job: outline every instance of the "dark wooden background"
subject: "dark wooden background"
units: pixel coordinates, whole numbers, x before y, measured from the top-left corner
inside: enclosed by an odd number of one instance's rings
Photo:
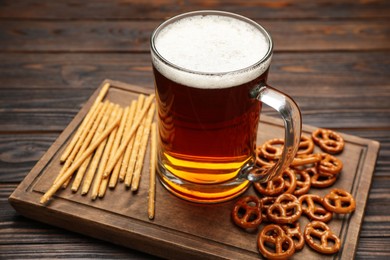
[[[104,79],[108,78],[152,88],[153,84],[149,52],[149,37],[153,29],[166,18],[183,12],[204,9],[217,9],[239,13],[257,21],[266,27],[275,40],[275,51],[268,83],[293,96],[302,109],[303,123],[321,127],[331,128],[350,134],[379,141],[381,146],[360,237],[356,257],[360,259],[390,258],[390,24],[390,1],[382,0],[320,0],[212,1],[193,0],[131,1],[127,0],[87,1],[65,0],[60,1],[0,0],[0,258],[103,258],[149,259],[153,257],[143,253],[121,247],[30,220],[16,213],[8,203],[8,197],[72,119],[88,98]],[[275,115],[270,109],[265,109],[266,114]]]

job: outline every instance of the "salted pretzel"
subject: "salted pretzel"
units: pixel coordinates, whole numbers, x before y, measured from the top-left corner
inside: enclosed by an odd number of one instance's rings
[[[301,135],[300,144],[299,142],[298,150],[296,154],[299,157],[303,155],[308,155],[312,153],[314,149],[314,143],[311,138],[305,135]]]
[[[321,155],[321,159],[317,167],[318,167],[319,172],[325,175],[336,175],[340,173],[343,167],[343,165],[342,161],[335,157],[329,154],[323,153]]]
[[[295,251],[295,247],[293,239],[286,234],[280,226],[273,224],[271,224],[264,227],[263,229],[259,234],[257,240],[258,248],[260,252],[265,258],[270,259],[288,259],[293,255]]]
[[[269,159],[271,160],[275,160],[280,158],[282,154],[283,150],[284,140],[282,139],[274,138],[276,139],[271,139],[265,142],[261,147],[261,152],[264,156],[264,157]]]
[[[297,198],[293,195],[284,193],[278,197],[272,205],[268,208],[267,212],[267,216],[269,220],[275,223],[280,224],[289,224],[293,223],[298,220],[302,213],[301,206]]]
[[[256,164],[261,167],[270,167],[276,163],[276,160],[272,160],[268,158],[266,158],[263,154],[261,150],[262,146],[257,146],[256,149]]]
[[[324,204],[323,204],[326,209],[332,212],[340,214],[346,214],[350,213],[354,211],[356,207],[356,203],[355,200],[351,194],[344,190],[340,189],[332,189],[328,194],[324,196]]]
[[[335,183],[337,179],[337,175],[329,176],[331,175],[324,175],[318,172],[317,168],[316,167],[313,167],[303,170],[308,173],[311,177],[311,187],[318,188],[325,188],[329,187]]]
[[[311,178],[309,174],[306,171],[302,170],[294,170],[296,177],[296,188],[292,195],[294,195],[298,197],[309,192],[311,185]]]
[[[292,166],[300,166],[314,164],[320,162],[322,158],[320,154],[304,154],[297,157],[295,157],[292,162],[291,165]]]
[[[264,156],[266,158],[270,160],[275,160],[280,158],[282,154],[283,151],[284,141],[283,139],[275,138],[276,139],[271,139],[267,141],[261,146],[260,147],[261,152]],[[312,153],[314,149],[314,144],[312,140],[308,137],[302,134],[301,139],[298,147],[297,156],[298,157],[300,157],[304,155],[308,155]]]
[[[289,168],[286,168],[281,175],[281,176],[283,179],[285,184],[284,193],[287,193],[292,194],[295,190],[297,185],[297,181],[296,176],[293,170]]]
[[[281,175],[265,183],[263,183],[255,182],[254,185],[255,189],[260,193],[265,196],[277,196],[283,193],[285,188],[285,182]]]
[[[318,129],[312,133],[312,138],[314,142],[315,143],[324,151],[331,154],[337,154],[341,152],[342,152],[345,143],[342,137],[337,133],[331,130],[327,129]]]
[[[261,208],[261,201],[255,196],[245,196],[238,200],[235,205],[232,212],[232,218],[235,224],[245,229],[251,229],[256,228],[260,225],[262,220]]]
[[[293,239],[295,247],[295,250],[300,250],[303,248],[305,241],[302,233],[300,229],[300,226],[299,221],[296,221],[295,223],[283,225],[281,226],[282,228],[289,237]]]
[[[307,224],[305,228],[304,235],[305,240],[310,247],[318,252],[325,254],[333,254],[339,251],[341,244],[340,240],[330,229],[326,224],[320,221],[313,221]],[[332,241],[334,243],[329,244],[328,241]],[[319,243],[315,241],[321,241]]]
[[[332,219],[333,215],[333,213],[325,209],[323,204],[324,202],[322,197],[318,195],[314,194],[305,194],[299,198],[299,202],[301,203],[302,210],[305,215],[311,220],[315,220],[324,222],[328,222]]]
[[[268,219],[267,212],[269,207],[275,202],[276,198],[277,197],[273,197],[269,196],[268,197],[264,197],[260,199],[261,201],[262,209],[261,207],[262,217],[262,221],[268,221]]]

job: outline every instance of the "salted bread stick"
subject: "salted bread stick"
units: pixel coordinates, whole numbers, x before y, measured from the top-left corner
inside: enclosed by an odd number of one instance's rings
[[[97,109],[96,109],[99,103],[94,103],[94,106],[91,107],[88,113],[85,117],[82,123],[78,128],[76,132],[71,141],[63,153],[60,159],[61,164],[62,163],[66,162],[67,159],[73,150],[76,145],[76,144],[80,139],[81,135],[86,131],[88,131],[87,126],[88,125],[89,125],[91,121],[93,121],[96,116],[98,112]]]
[[[134,191],[138,190],[141,174],[142,168],[147,146],[149,137],[150,129],[153,120],[155,109],[155,104],[153,103],[150,107],[148,114],[144,121],[144,126],[141,138],[140,146],[139,146],[137,159],[134,171],[133,178],[131,185],[131,190]]]
[[[130,106],[127,106],[124,111],[123,115],[122,116],[121,123],[117,133],[116,138],[114,145],[112,149],[114,151],[116,151],[119,146],[122,139],[124,130],[125,130],[126,122],[130,110]],[[121,158],[118,163],[115,166],[113,171],[111,175],[110,174],[109,188],[115,188],[116,185],[118,181],[120,166]],[[110,159],[115,155],[112,151]]]
[[[90,134],[94,134],[91,142],[94,142],[100,135],[104,130],[105,126],[105,123],[106,119],[104,119],[104,115],[105,115],[110,103],[111,102],[105,101],[103,105],[102,114],[99,119],[95,121],[91,131]],[[72,184],[71,191],[76,192],[77,191],[80,185],[85,173],[92,158],[92,153],[83,163],[79,168]],[[87,147],[85,147],[84,151]]]
[[[126,175],[126,170],[128,166],[128,161],[130,157],[131,153],[131,147],[133,146],[134,138],[135,137],[132,137],[129,142],[123,155],[122,158],[119,175],[120,182],[124,180]],[[129,134],[132,124],[135,119],[136,115],[142,108],[144,102],[145,96],[141,94],[136,102],[136,105],[135,110],[132,106],[131,111],[131,112],[128,119],[127,120],[127,124],[125,133],[123,138],[125,139],[127,134]]]
[[[141,123],[134,136],[131,140],[126,150],[125,155],[123,159],[122,165],[126,165],[126,168],[124,168],[125,174],[125,183],[126,187],[130,187],[134,168],[136,159],[138,152],[139,146],[139,142],[141,135],[142,131],[143,133],[144,121],[146,119],[142,119]],[[136,115],[137,117],[140,110],[141,112],[142,107],[141,105],[139,108],[137,107]],[[129,154],[129,156],[126,155]]]
[[[76,158],[79,151],[83,146],[86,143],[85,140],[89,132],[89,128],[90,130],[93,126],[93,122],[101,120],[102,115],[102,111],[104,106],[100,105],[96,107],[96,111],[97,109],[96,118],[90,120],[85,127],[85,131],[83,131],[81,135],[78,139],[75,146],[70,154],[67,158],[64,165],[62,167],[59,174],[55,180],[54,182],[56,182],[71,165]]]
[[[89,121],[95,119],[93,119],[97,112],[96,109],[99,104],[104,98],[111,84],[107,83],[102,87],[102,88],[86,116],[73,137],[71,141],[63,153],[60,159],[61,162],[65,162],[68,157],[72,151],[78,140],[83,132],[84,132]]]
[[[88,157],[91,153],[93,153],[103,140],[105,140],[114,128],[118,127],[119,121],[120,123],[120,117],[116,118],[114,122],[108,126],[102,134],[98,137],[79,158],[79,159],[74,162],[71,166],[55,184],[51,186],[47,192],[41,197],[40,202],[42,204],[46,203],[58,190],[67,179],[72,176],[72,175],[81,165]]]
[[[107,139],[100,143],[92,157],[92,160],[89,166],[87,173],[83,182],[83,184],[81,194],[84,195],[88,192],[93,180],[97,170],[99,163],[101,157],[103,153],[105,145],[106,145]],[[105,113],[100,126],[101,128],[106,129],[107,125],[110,123],[109,119],[111,118],[111,114],[114,107],[113,103],[109,103],[106,113]]]
[[[106,146],[103,154],[101,159],[100,166],[103,170],[105,168],[108,160],[109,160],[110,154],[112,151],[113,144],[116,137],[117,132],[117,128],[111,132],[111,133],[108,138]],[[105,178],[103,174],[104,170],[103,172],[102,170],[101,181],[98,191],[98,195],[100,198],[104,196],[108,185],[109,179],[109,175]],[[114,110],[112,116],[113,117],[122,117],[123,109],[118,106],[120,105],[117,105]]]
[[[129,118],[130,111],[133,111],[133,115],[135,110],[137,101],[133,100],[135,101],[132,101],[131,105],[127,107],[127,113],[122,116],[123,120],[122,120],[124,123],[122,132],[117,134],[117,137],[120,133],[120,141],[113,151],[116,151],[123,139],[124,133],[129,130],[127,127],[128,118]],[[116,184],[117,184],[120,172],[122,160],[123,160],[123,155],[122,155],[119,160],[116,164],[110,177],[109,187],[111,188],[115,188]],[[113,158],[114,154],[112,151],[111,155],[110,160]],[[123,176],[121,180],[122,182],[123,180]]]
[[[111,133],[107,141],[107,145],[102,158],[102,161],[105,161],[106,164],[111,155],[111,151],[112,147],[113,147],[117,132],[118,129],[116,127]],[[118,104],[116,104],[113,109],[111,117],[114,119],[117,117],[118,117],[122,118],[123,110]],[[106,179],[110,176],[108,175],[104,175],[103,173],[102,177]]]
[[[123,109],[123,113],[121,119],[121,121],[116,134],[115,139],[112,148],[113,152],[114,151],[119,147],[121,139],[122,139],[124,129],[125,129],[126,124],[126,120],[128,116],[130,108],[130,106],[128,106]],[[111,153],[109,158],[113,157],[113,153]],[[105,178],[109,177],[106,175],[102,176]],[[114,170],[112,174],[110,176],[111,176],[114,174],[115,170],[115,167]],[[111,177],[109,178],[111,179]]]
[[[155,183],[156,160],[157,154],[157,130],[156,123],[152,123],[151,128],[151,139],[150,160],[150,168],[149,183],[148,204],[148,215],[149,219],[154,219],[155,213],[155,188],[156,190]]]
[[[117,151],[115,152],[115,156],[109,162],[105,171],[109,174],[112,171],[120,157],[123,153],[130,140],[135,133],[140,124],[141,121],[147,112],[150,106],[154,99],[155,95],[151,94],[146,100],[143,108],[139,114],[140,116],[136,118],[129,132],[129,133],[121,144]]]
[[[74,160],[78,160],[76,159],[86,150],[89,145],[93,140],[94,136],[96,139],[96,133],[99,129],[99,126],[101,123],[100,121],[96,120],[93,124],[91,128],[88,132],[87,135],[83,141],[82,145],[79,150]],[[85,171],[84,169],[85,166],[86,168],[85,164],[89,163],[87,158],[87,160],[80,166],[79,171],[81,167],[82,168],[80,172],[78,171],[76,178],[78,174],[79,176],[79,178],[83,176]],[[68,185],[71,180],[71,178],[69,178],[63,185],[64,190]],[[105,121],[104,117],[100,120],[103,122],[104,119]],[[105,103],[108,102],[107,100]],[[101,129],[100,134],[102,131]]]
[[[126,171],[128,164],[127,162],[131,152],[131,148],[133,144],[134,138],[131,138],[122,156],[121,156],[114,169],[119,167],[119,179],[122,183],[123,182],[125,178]],[[129,133],[130,130],[133,122],[135,119],[135,114],[137,113],[138,107],[143,105],[144,101],[144,96],[140,95],[138,99],[132,102],[129,115],[127,119],[126,126],[125,130],[123,134],[122,140],[124,140]]]
[[[102,148],[103,147],[101,154],[100,152],[97,159],[99,161],[99,165],[97,168],[97,172],[95,173],[91,194],[91,199],[94,200],[97,198],[99,190],[100,185],[103,178],[104,169],[106,165],[107,161],[104,157],[109,155],[104,151],[106,151],[109,137],[104,141],[102,142],[98,149]],[[115,119],[116,113],[115,115],[113,114],[117,112],[113,109],[111,114],[110,115],[110,119],[109,123],[111,123],[111,121]],[[94,154],[97,155],[97,153]]]

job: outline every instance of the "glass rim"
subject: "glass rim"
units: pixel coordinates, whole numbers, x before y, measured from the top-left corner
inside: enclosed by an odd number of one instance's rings
[[[200,75],[211,76],[220,76],[229,74],[233,74],[243,72],[250,70],[259,66],[272,57],[273,49],[273,43],[272,39],[270,35],[265,28],[253,20],[238,14],[224,11],[212,10],[202,10],[200,11],[195,11],[183,13],[172,17],[161,23],[152,33],[150,38],[150,42],[151,50],[156,57],[162,62],[166,65],[177,70],[188,73]],[[224,72],[205,72],[192,70],[184,68],[173,63],[164,58],[158,51],[155,45],[155,40],[161,30],[168,25],[176,21],[186,17],[194,16],[197,15],[219,15],[223,16],[232,17],[241,20],[250,24],[256,27],[265,37],[268,43],[268,49],[266,53],[260,60],[253,64],[249,66],[240,69]]]

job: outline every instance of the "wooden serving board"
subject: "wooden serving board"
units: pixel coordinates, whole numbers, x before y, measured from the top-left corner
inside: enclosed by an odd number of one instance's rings
[[[106,79],[73,120],[8,199],[16,210],[27,217],[110,242],[166,258],[175,259],[257,259],[261,258],[256,246],[257,232],[249,233],[237,228],[231,221],[230,214],[235,200],[213,205],[191,203],[178,198],[167,191],[157,181],[156,192],[156,213],[154,221],[149,220],[147,213],[147,202],[149,182],[149,151],[147,151],[139,191],[134,194],[121,183],[113,190],[108,190],[104,198],[92,201],[89,196],[83,196],[78,193],[73,193],[69,189],[58,191],[48,205],[41,205],[38,200],[48,189],[61,168],[59,158],[76,129],[80,124],[104,83],[108,81],[111,85],[106,99],[124,106],[129,104],[139,93],[150,94],[152,90]],[[357,201],[356,211],[348,215],[335,215],[329,226],[342,239],[342,248],[339,253],[329,256],[320,255],[305,245],[304,249],[295,255],[294,259],[321,259],[325,258],[346,259],[354,257],[379,147],[379,142],[343,134],[346,143],[344,152],[337,156],[343,161],[344,167],[339,179],[332,187],[342,188],[350,192]],[[284,129],[280,120],[269,117],[262,116],[257,140],[259,144],[270,138],[283,137]],[[317,128],[305,125],[302,132],[309,134]],[[329,192],[329,188],[323,190],[311,189],[311,193],[325,194]],[[300,220],[302,231],[308,220],[303,215]],[[255,194],[254,190],[251,186],[245,194]]]

